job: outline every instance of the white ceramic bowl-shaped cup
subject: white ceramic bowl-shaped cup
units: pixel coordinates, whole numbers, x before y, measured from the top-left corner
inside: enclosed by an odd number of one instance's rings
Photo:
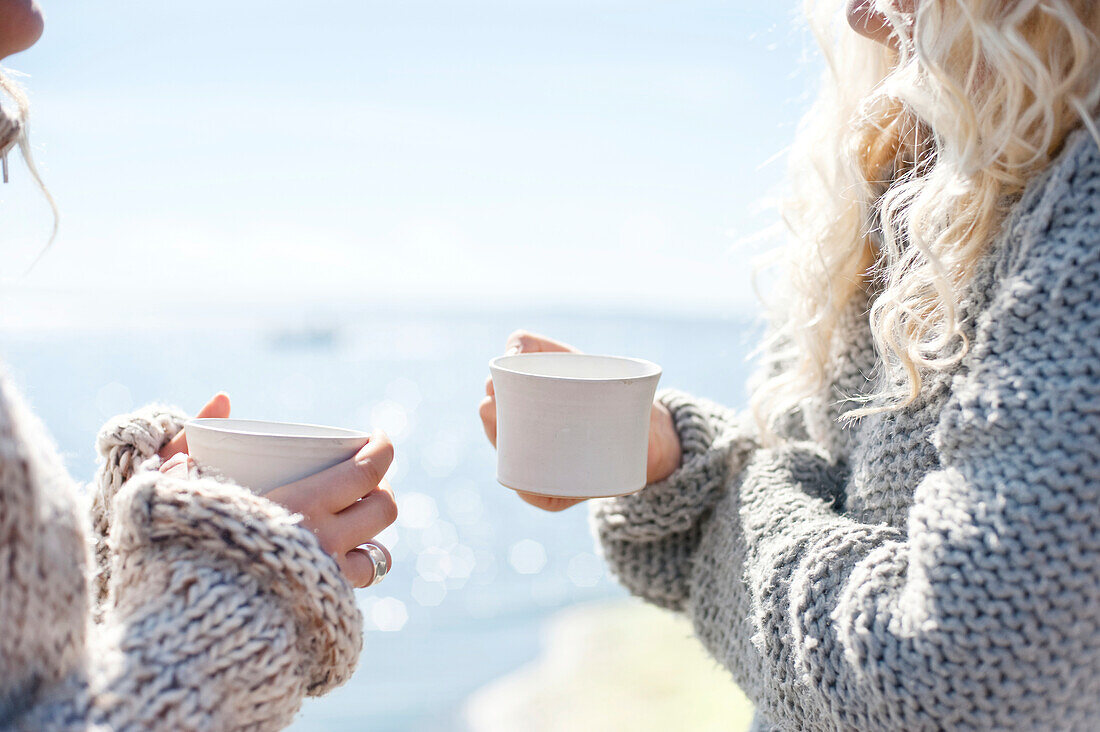
[[[649,426],[653,399],[661,370],[656,364],[638,359],[567,353],[540,353],[498,357],[489,362],[497,404],[497,481],[514,490],[555,497],[588,498],[629,494],[645,487]]]
[[[261,494],[279,486],[305,478],[350,458],[368,442],[369,435],[362,432],[333,427],[252,420],[204,418],[189,421],[185,426],[189,454],[198,464],[210,467],[239,484]]]

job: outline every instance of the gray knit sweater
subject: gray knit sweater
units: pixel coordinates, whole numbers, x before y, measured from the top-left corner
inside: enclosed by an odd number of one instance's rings
[[[757,727],[789,730],[1100,729],[1100,153],[1091,137],[1080,130],[1071,136],[1058,160],[1029,185],[982,264],[962,306],[971,347],[962,362],[946,373],[930,375],[919,401],[902,411],[863,419],[848,429],[838,425],[844,395],[865,393],[875,360],[864,308],[853,307],[831,388],[802,411],[782,448],[761,448],[747,419],[719,406],[672,392],[661,396],[673,413],[685,454],[678,472],[637,494],[595,503],[593,517],[605,556],[622,584],[643,598],[690,615],[699,639],[757,705]]]
[[[291,721],[305,695],[318,695],[344,682],[353,672],[362,645],[362,620],[351,589],[311,532],[281,507],[238,486],[209,478],[179,479],[156,472],[155,452],[182,429],[183,414],[155,406],[110,422],[96,444],[103,460],[93,500],[88,502],[65,473],[46,433],[0,374],[0,731],[279,730]]]

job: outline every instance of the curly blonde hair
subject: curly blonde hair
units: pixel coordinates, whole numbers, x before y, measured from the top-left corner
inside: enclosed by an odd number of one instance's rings
[[[879,372],[859,407],[848,411],[846,419],[903,408],[919,397],[923,375],[958,362],[969,347],[960,324],[959,294],[1029,179],[1051,162],[1072,130],[1085,124],[1100,144],[1094,121],[1100,101],[1100,3],[1090,0],[923,0],[907,13],[893,0],[875,0],[894,33],[889,47],[858,36],[844,23],[843,0],[807,0],[807,14],[827,61],[819,96],[801,124],[789,157],[792,194],[782,210],[792,238],[783,255],[785,300],[772,306],[773,327],[765,348],[785,367],[768,374],[754,391],[753,408],[766,436],[773,439],[772,426],[825,386],[842,315],[856,296],[870,296],[869,323],[879,357]]]
[[[53,226],[46,244],[39,252],[27,270],[33,269],[53,243],[57,234],[59,219],[59,211],[55,201],[42,180],[31,152],[28,133],[28,124],[29,102],[25,92],[11,77],[11,72],[5,69],[0,69],[0,94],[4,95],[14,107],[13,111],[7,104],[0,106],[0,154],[4,159],[4,174],[6,183],[7,169],[7,156],[14,148],[18,147],[33,181],[45,197],[53,215]]]

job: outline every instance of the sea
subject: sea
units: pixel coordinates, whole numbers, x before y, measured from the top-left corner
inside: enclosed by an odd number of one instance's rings
[[[381,585],[357,593],[366,624],[364,653],[351,682],[320,700],[308,700],[292,728],[299,732],[464,730],[463,703],[477,688],[534,660],[540,652],[541,630],[550,616],[574,604],[625,596],[598,558],[583,505],[553,515],[530,507],[495,481],[495,458],[477,416],[490,358],[502,352],[507,334],[521,327],[566,341],[585,351],[647,358],[663,366],[661,387],[677,387],[736,407],[745,403],[749,358],[760,326],[747,316],[664,312],[638,307],[515,307],[486,313],[473,306],[358,303],[297,308],[253,308],[237,303],[231,317],[174,318],[128,326],[97,325],[0,331],[0,359],[54,436],[74,478],[90,482],[95,470],[94,437],[105,419],[153,401],[177,404],[193,412],[219,389],[231,394],[234,416],[388,430],[397,448],[389,478],[399,499],[400,519],[379,538],[393,552],[394,569]]]

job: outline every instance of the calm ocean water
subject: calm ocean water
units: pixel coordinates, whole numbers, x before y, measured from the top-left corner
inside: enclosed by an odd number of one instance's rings
[[[191,327],[0,333],[0,357],[56,438],[74,477],[89,481],[94,470],[93,436],[106,418],[151,401],[167,401],[194,410],[219,388],[231,393],[235,416],[387,429],[397,445],[397,458],[390,475],[401,505],[400,521],[381,537],[393,552],[396,567],[383,584],[358,594],[367,623],[365,650],[358,672],[349,684],[322,700],[307,702],[294,730],[461,730],[461,704],[473,690],[533,659],[539,651],[539,628],[547,616],[573,603],[622,595],[595,555],[583,507],[552,516],[529,507],[494,481],[495,462],[476,415],[490,358],[498,354],[509,331],[519,326],[550,334],[588,351],[644,357],[663,365],[662,386],[676,386],[733,405],[743,404],[748,354],[757,328],[743,319],[657,316],[598,312],[514,312],[490,315],[467,311],[416,312],[395,307],[382,310],[362,306],[267,314],[236,313],[232,325],[212,320]]]

